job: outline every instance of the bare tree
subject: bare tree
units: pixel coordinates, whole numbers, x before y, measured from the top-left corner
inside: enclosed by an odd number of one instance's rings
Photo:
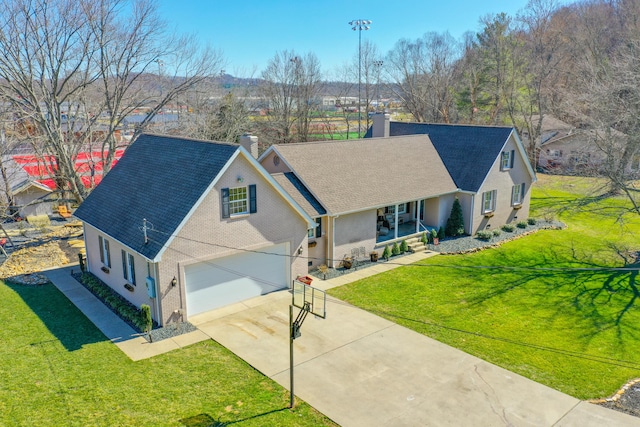
[[[402,100],[405,106],[418,122],[450,122],[454,105],[453,79],[454,75],[454,66],[459,57],[459,52],[457,43],[449,34],[427,33],[424,37],[413,42],[405,39],[398,41],[393,49],[387,56],[385,63],[385,68],[389,78],[396,88],[395,94]]]
[[[87,191],[80,172],[76,169],[75,160],[79,152],[97,145],[104,154],[102,162],[106,172],[110,167],[117,143],[114,135],[126,116],[136,109],[144,106],[149,113],[138,130],[142,130],[162,107],[215,70],[220,64],[220,55],[207,49],[198,50],[193,39],[165,35],[164,27],[157,17],[154,3],[148,0],[6,0],[0,7],[0,49],[5,53],[0,60],[0,99],[11,104],[17,117],[33,126],[33,131],[25,134],[38,156],[50,156],[56,184],[61,191],[68,191],[79,203],[86,197]],[[149,73],[161,60],[174,77],[164,79],[161,93],[150,89],[158,84],[157,78]]]
[[[310,53],[303,57],[298,55],[293,51],[284,51],[276,53],[262,73],[263,83],[261,90],[262,95],[269,105],[267,118],[262,127],[262,135],[267,143],[285,143],[297,141],[307,141],[309,136],[309,124],[311,120],[310,112],[317,107],[317,98],[321,85],[321,74],[319,62],[314,54]]]

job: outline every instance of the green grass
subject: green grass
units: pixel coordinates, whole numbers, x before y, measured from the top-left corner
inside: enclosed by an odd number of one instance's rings
[[[610,270],[631,261],[629,254],[640,250],[640,218],[631,214],[617,215],[626,205],[624,199],[600,199],[590,192],[591,186],[580,180],[580,186],[567,187],[557,183],[561,178],[545,179],[533,188],[532,216],[554,216],[568,225],[567,229],[542,231],[492,249],[473,254],[436,257],[331,290],[330,294],[498,365],[581,399],[609,396],[629,379],[640,376],[640,323],[638,271]]]
[[[0,317],[2,321],[0,338],[0,425],[7,426],[173,426],[208,427],[232,424],[242,426],[313,426],[334,424],[304,402],[299,403],[293,411],[288,410],[288,392],[213,341],[208,341],[139,362],[133,362],[111,343],[52,285],[37,287],[4,284],[0,282]]]

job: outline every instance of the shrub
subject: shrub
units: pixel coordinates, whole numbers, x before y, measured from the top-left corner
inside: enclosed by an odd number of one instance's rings
[[[497,236],[496,237],[500,235],[501,234],[501,230],[499,229],[494,229],[492,232],[493,236]]]
[[[462,209],[461,205],[458,199],[456,198],[453,204],[450,216],[447,221],[446,228],[444,231],[448,236],[459,236],[464,234],[464,221]]]
[[[420,242],[426,245],[428,242],[428,240],[426,232],[423,232],[421,238]]]
[[[126,322],[131,325],[140,332],[144,332],[147,325],[147,321],[143,312],[101,281],[96,277],[90,273],[85,272],[80,277],[80,282],[107,306]]]
[[[394,242],[391,250],[391,254],[395,256],[400,254],[400,248],[397,242]]]
[[[527,226],[527,222],[525,221],[520,221],[517,223],[517,227],[521,229],[525,229]]]
[[[528,218],[527,221],[528,224],[531,225],[536,225],[537,221],[535,218]]]
[[[150,306],[146,304],[142,304],[141,306],[141,310],[142,318],[144,322],[144,327],[143,331],[148,334],[151,330],[153,325],[153,320],[152,318]]]
[[[513,225],[514,224],[506,224],[502,226],[501,229],[506,232],[513,232],[515,228]]]
[[[484,241],[489,241],[491,238],[493,234],[491,231],[487,230],[481,230],[476,233],[476,238],[477,238]]]
[[[408,252],[409,248],[408,249],[408,245],[405,240],[402,240],[401,244],[399,249],[401,253],[403,253]]]
[[[445,230],[442,226],[438,228],[437,236],[440,240],[444,239],[446,235],[445,234]]]
[[[429,243],[433,243],[433,240],[438,237],[438,233],[436,229],[432,229],[430,232],[430,236]]]
[[[391,251],[388,244],[386,244],[382,254],[382,258],[386,260],[388,260],[389,259],[391,255]]]

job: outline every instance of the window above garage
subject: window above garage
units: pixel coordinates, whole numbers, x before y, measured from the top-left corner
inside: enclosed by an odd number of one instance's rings
[[[229,188],[224,188],[221,190],[222,206],[222,218],[228,218],[255,213],[257,212],[256,195],[256,184],[251,184],[253,185]]]

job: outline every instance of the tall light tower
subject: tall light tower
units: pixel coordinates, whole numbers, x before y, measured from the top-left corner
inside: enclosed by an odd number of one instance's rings
[[[368,30],[373,22],[370,20],[359,19],[357,20],[353,20],[348,23],[352,28],[353,31],[358,31],[359,36],[358,45],[359,46],[358,53],[358,138],[360,138],[361,132],[361,35],[363,30]]]
[[[384,62],[381,60],[377,60],[373,61],[373,63],[374,68],[375,67],[377,79],[376,86],[376,112],[378,112],[380,103],[380,95],[379,91],[380,83],[380,71],[382,67]]]

